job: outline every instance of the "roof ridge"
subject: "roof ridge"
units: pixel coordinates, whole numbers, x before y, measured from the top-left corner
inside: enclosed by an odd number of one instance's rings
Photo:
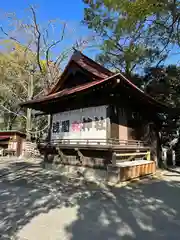
[[[105,70],[105,71],[111,73],[112,74],[114,73],[99,63],[89,57],[81,52],[81,51],[75,49],[75,52],[77,52],[81,54],[84,58],[89,59],[87,60],[98,66],[102,69]]]
[[[74,51],[67,64],[64,70],[57,80],[57,81],[53,87],[52,85],[52,87],[47,95],[49,95],[53,93],[53,91],[56,91],[58,87],[57,87],[60,83],[61,79],[62,79],[64,74],[67,70],[70,64],[70,63],[74,62],[75,63],[81,67],[82,67],[89,72],[93,73],[93,72],[88,69],[88,67],[87,68],[81,65],[81,61],[79,60],[84,60],[84,64],[88,66],[95,70],[97,72],[96,74],[94,73],[94,74],[95,76],[100,78],[101,80],[100,74],[105,75],[101,78],[105,78],[109,76],[113,76],[111,75],[115,74],[103,66],[93,60],[78,50],[74,49]],[[99,76],[98,74],[99,71]]]

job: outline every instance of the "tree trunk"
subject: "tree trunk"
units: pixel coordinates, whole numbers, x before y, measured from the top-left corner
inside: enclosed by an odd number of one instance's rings
[[[31,137],[30,130],[31,132],[32,126],[32,109],[29,109],[28,107],[27,112],[26,128],[26,139],[30,141]],[[29,79],[30,77],[28,84],[28,100],[31,100],[33,96],[33,73],[31,73]]]

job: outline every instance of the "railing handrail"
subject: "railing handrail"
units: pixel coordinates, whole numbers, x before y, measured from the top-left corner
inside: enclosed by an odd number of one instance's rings
[[[80,139],[73,138],[69,139],[54,139],[49,142],[50,143],[59,144],[57,143],[64,144],[83,144],[81,143],[86,144],[102,144],[106,143],[106,145],[117,145],[121,144],[130,145],[132,146],[133,145],[147,146],[147,143],[145,141],[137,140],[125,140],[109,138],[86,138]],[[40,143],[48,143],[48,141],[40,141]]]
[[[112,138],[63,138],[61,139],[51,139],[54,141],[58,140],[56,141],[67,140],[83,140],[81,141],[86,140],[104,140],[102,141],[106,140],[107,142],[107,140],[120,141],[135,142],[145,142],[141,140],[126,140],[118,139],[114,138],[116,139]]]

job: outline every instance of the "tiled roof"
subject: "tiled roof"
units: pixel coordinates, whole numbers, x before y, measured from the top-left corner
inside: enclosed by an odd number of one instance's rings
[[[72,58],[75,62],[83,68],[85,69],[98,78],[106,78],[110,76],[114,75],[112,72],[102,66],[86,56],[79,52],[77,52],[74,56],[76,57]],[[77,58],[76,56],[77,54]]]
[[[54,93],[58,91],[61,86],[64,77],[66,73],[71,66],[72,63],[76,63],[76,65],[77,65],[88,72],[92,77],[93,75],[93,79],[97,80],[104,79],[110,76],[114,75],[114,73],[113,73],[99,64],[94,61],[86,56],[80,52],[79,51],[75,51],[67,65],[62,74],[55,85],[53,86],[48,95]]]
[[[157,107],[164,108],[168,108],[166,105],[162,104],[154,99],[150,96],[146,94],[140,89],[136,86],[129,80],[120,73],[118,73],[104,79],[99,80],[88,83],[75,87],[67,89],[65,89],[56,93],[51,94],[42,98],[38,99],[31,100],[21,104],[21,106],[28,107],[26,106],[31,106],[34,104],[39,104],[53,100],[63,98],[61,97],[73,95],[75,93],[79,93],[83,91],[94,87],[95,86],[99,85],[104,83],[118,78],[122,81],[123,85],[130,88],[133,92],[134,93],[138,95],[139,99],[143,100],[142,101],[146,100],[145,101],[152,105],[156,105]]]
[[[21,104],[21,106],[24,106],[35,103],[39,103],[54,99],[60,98],[64,96],[70,95],[74,93],[80,92],[84,90],[88,89],[92,87],[108,81],[109,80],[113,79],[118,76],[119,76],[119,73],[110,77],[103,79],[91,82],[75,87],[67,89],[63,89],[63,90],[56,93],[51,94],[47,96],[43,97],[39,99],[37,99],[31,100]]]
[[[100,65],[95,62],[81,53],[77,51],[76,50],[64,71],[61,77],[63,78],[67,71],[70,67],[72,62],[74,62],[82,68],[89,72],[93,77],[91,82],[74,87],[60,90],[61,88],[61,80],[63,79],[60,79],[49,94],[45,96],[43,96],[38,99],[31,100],[21,104],[21,106],[25,106],[26,107],[30,106],[31,107],[35,104],[40,104],[50,100],[57,99],[59,99],[64,96],[69,96],[75,93],[79,93],[87,89],[93,88],[95,86],[112,80],[116,78],[122,79],[121,80],[123,84],[122,85],[132,90],[131,93],[133,94],[137,94],[138,98],[142,100],[147,102],[152,105],[156,105],[158,107],[167,108],[166,106],[160,103],[155,100],[150,96],[145,93],[122,74],[121,73],[115,74],[112,73],[112,72]]]

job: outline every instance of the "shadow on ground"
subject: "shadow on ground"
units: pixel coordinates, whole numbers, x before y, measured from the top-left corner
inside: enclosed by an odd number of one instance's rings
[[[26,164],[26,168],[18,170],[17,164],[11,164],[8,168],[9,174],[3,175],[0,180],[0,239],[4,240],[16,235],[16,233],[32,222],[35,217],[43,213],[48,213],[50,210],[69,209],[77,208],[76,215],[72,220],[70,215],[69,220],[64,224],[59,227],[66,237],[67,240],[83,240],[106,239],[110,240],[121,239],[125,240],[138,239],[179,239],[180,233],[180,182],[176,181],[148,180],[138,184],[136,183],[121,188],[109,187],[100,187],[92,183],[83,183],[79,180],[72,180],[53,174],[42,169],[38,166],[34,164]],[[53,239],[63,239],[59,234],[59,238],[50,238]],[[28,238],[35,240],[38,238]],[[47,226],[44,230],[48,231]]]

